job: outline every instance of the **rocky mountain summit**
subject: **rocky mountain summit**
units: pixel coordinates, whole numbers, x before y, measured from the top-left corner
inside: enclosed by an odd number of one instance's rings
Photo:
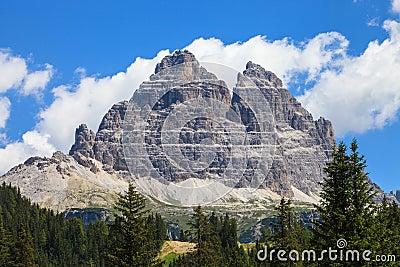
[[[138,174],[152,176],[155,172],[162,176],[165,182],[182,182],[200,184],[208,179],[226,179],[225,174],[229,164],[229,156],[235,147],[230,144],[232,137],[216,122],[203,116],[185,122],[178,133],[179,139],[175,146],[188,162],[199,160],[202,151],[198,144],[215,149],[215,157],[209,162],[209,166],[199,170],[189,171],[171,164],[165,146],[161,145],[162,137],[160,131],[169,115],[194,99],[207,99],[206,103],[219,102],[236,112],[242,128],[233,123],[232,129],[244,129],[250,138],[245,145],[271,153],[264,164],[259,162],[265,155],[256,151],[245,164],[243,177],[230,186],[235,188],[215,203],[219,205],[231,201],[242,203],[259,198],[264,201],[277,200],[281,196],[291,197],[303,202],[317,202],[320,189],[319,182],[323,180],[325,163],[330,159],[331,148],[335,141],[334,132],[330,122],[322,117],[315,121],[312,116],[283,85],[282,81],[273,73],[252,62],[248,62],[244,71],[237,75],[237,85],[233,88],[228,88],[224,82],[203,67],[189,51],[177,51],[172,55],[167,56],[155,67],[155,72],[148,81],[143,82],[137,90],[145,103],[139,113],[148,112],[144,145],[147,159],[152,165],[135,166],[137,173],[130,174],[132,159],[128,159],[124,150],[124,122],[131,118],[126,118],[131,103],[135,101],[135,96],[129,101],[124,101],[114,104],[104,116],[96,133],[83,124],[76,129],[75,140],[67,156],[58,151],[50,158],[32,158],[11,170],[0,179],[20,187],[22,192],[36,202],[59,210],[66,207],[88,205],[88,200],[103,206],[110,198]],[[267,144],[262,147],[263,132],[259,132],[261,127],[267,128]],[[263,177],[254,182],[254,178],[257,168],[262,170]],[[146,106],[148,99],[157,99],[155,103]],[[258,119],[260,114],[269,118],[264,121]],[[155,187],[150,189],[157,193],[157,185],[147,185]],[[261,93],[257,95],[251,93],[256,89]],[[256,184],[260,191],[252,191]],[[165,87],[169,88],[166,94],[162,93]],[[254,103],[255,109],[250,106],[250,102]],[[253,111],[258,109],[263,112]]]
[[[276,148],[270,171],[261,187],[281,195],[292,197],[296,189],[308,195],[316,196],[320,189],[319,183],[324,175],[323,170],[325,162],[329,160],[330,150],[335,141],[334,134],[331,123],[323,117],[314,122],[312,115],[284,88],[281,80],[273,73],[250,61],[242,75],[256,85],[261,91],[271,111],[276,129]],[[232,95],[223,81],[218,80],[216,76],[202,67],[191,53],[186,51],[177,51],[173,55],[165,57],[156,67],[155,73],[150,77],[150,81],[144,82],[138,90],[146,90],[155,95],[158,87],[162,83],[169,80],[184,82],[186,87],[171,90],[157,102],[159,112],[152,114],[154,122],[165,119],[161,113],[169,113],[176,105],[197,97],[210,97],[233,107],[241,117],[244,124],[248,127],[252,119],[251,115],[245,105],[241,105],[238,95]],[[128,102],[124,101],[114,105],[104,117],[96,135],[89,131],[85,125],[79,126],[76,132],[76,140],[69,153],[79,162],[85,166],[92,167],[85,163],[87,158],[93,158],[103,163],[103,169],[107,171],[129,171],[127,166],[123,159],[122,136],[122,125]],[[190,175],[179,176],[169,168],[165,158],[159,157],[160,150],[149,152],[149,156],[157,158],[156,164],[160,173],[175,176],[166,179],[189,179]],[[186,132],[182,140],[186,144],[192,144],[197,142],[192,135]],[[216,170],[225,164],[222,154],[213,164]],[[148,143],[158,143],[156,130],[154,136],[149,136]],[[185,154],[192,159],[196,157],[194,150],[186,150]],[[244,188],[250,185],[243,179],[236,187]],[[193,85],[200,79],[208,82],[205,86]],[[201,122],[196,121],[186,127],[192,128]],[[207,131],[211,131],[212,124],[203,126]],[[171,69],[174,65],[182,66],[177,69]],[[162,126],[156,123],[154,130]],[[193,81],[189,87],[186,81]]]

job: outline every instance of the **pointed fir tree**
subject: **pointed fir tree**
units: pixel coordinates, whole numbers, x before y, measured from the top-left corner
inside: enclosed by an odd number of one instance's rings
[[[191,231],[192,241],[196,243],[196,251],[187,257],[184,258],[188,261],[184,264],[194,263],[194,266],[222,266],[222,260],[221,241],[218,232],[218,226],[219,228],[218,220],[215,216],[215,214],[211,215],[209,219],[204,213],[201,206],[197,206],[199,207],[194,208],[194,213],[190,224],[192,232]]]
[[[348,156],[346,146],[342,141],[333,150],[332,161],[328,163],[325,169],[327,176],[322,182],[321,202],[316,208],[322,220],[317,222],[314,231],[315,237],[313,243],[321,250],[335,246],[338,239],[343,238],[347,241],[347,248],[360,250],[373,249],[370,242],[373,234],[371,229],[374,219],[375,206],[374,199],[374,192],[368,180],[368,174],[365,172],[366,164],[364,157],[359,154],[356,140],[353,140],[350,147],[351,152]],[[357,262],[343,263],[342,266],[365,266],[364,261]],[[322,261],[321,266],[330,266],[332,263]]]
[[[352,249],[356,249],[360,250],[365,249],[371,249],[371,241],[373,220],[374,214],[376,211],[376,204],[374,201],[375,194],[371,185],[369,182],[368,173],[364,170],[367,166],[364,156],[359,154],[358,149],[358,144],[354,138],[349,148],[351,152],[348,157],[348,161],[350,172],[349,174],[350,178],[350,199],[349,216],[350,220],[347,220],[348,230],[347,240]]]
[[[34,260],[34,250],[32,242],[33,241],[31,235],[28,233],[23,225],[21,225],[19,230],[18,233],[17,238],[13,247],[12,255],[13,259],[12,260],[13,264],[10,266],[17,267],[34,267],[36,266]]]
[[[315,234],[317,246],[323,247],[326,245],[333,246],[339,238],[343,238],[346,231],[346,227],[351,196],[349,191],[350,185],[348,159],[346,152],[346,145],[342,142],[336,147],[334,147],[332,155],[332,160],[324,169],[327,175],[322,182],[322,190],[320,194],[321,200],[320,204],[315,208],[323,221],[316,221]]]
[[[290,250],[302,251],[302,245],[299,240],[305,233],[306,230],[298,218],[296,213],[295,213],[290,199],[287,200],[282,196],[280,203],[275,209],[277,212],[277,222],[273,226],[273,230],[274,234],[272,238],[273,242],[273,249],[277,250],[292,251]],[[275,266],[302,266],[300,262],[288,260],[288,262],[276,261],[272,264]]]
[[[397,262],[400,257],[400,206],[394,200],[391,204],[387,200],[385,196],[380,205],[379,205],[375,219],[374,225],[372,231],[374,233],[371,244],[375,245],[374,246],[374,253],[377,255],[395,255]],[[389,266],[398,266],[398,263],[392,262],[393,263],[387,262],[386,265]]]
[[[109,233],[110,241],[106,258],[108,262],[109,266],[129,267],[134,266],[142,267],[155,265],[156,261],[156,257],[158,253],[157,247],[154,240],[148,237],[153,236],[149,233],[152,228],[146,228],[146,215],[148,212],[145,208],[145,199],[135,188],[130,182],[128,190],[125,194],[120,194],[117,202],[114,208],[119,212],[114,216],[116,217],[114,225],[112,225]]]
[[[11,235],[6,231],[3,225],[2,218],[2,210],[0,205],[0,267],[8,267],[12,265],[11,258],[11,248],[13,247]]]

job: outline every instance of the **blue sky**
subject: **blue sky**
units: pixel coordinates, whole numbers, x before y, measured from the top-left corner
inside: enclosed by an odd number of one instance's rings
[[[49,155],[56,150],[67,152],[73,141],[74,128],[80,123],[86,123],[95,131],[100,119],[113,103],[130,97],[135,89],[154,69],[155,64],[164,56],[177,49],[189,48],[201,61],[212,61],[242,70],[246,61],[252,60],[277,73],[290,90],[315,117],[323,116],[333,121],[339,139],[348,142],[355,136],[359,142],[360,150],[366,156],[370,177],[386,191],[400,189],[399,143],[400,123],[398,119],[400,104],[400,85],[397,81],[400,74],[400,1],[396,0],[256,1],[201,1],[194,3],[187,1],[87,1],[20,1],[0,1],[0,172],[4,173],[10,167],[32,155]]]

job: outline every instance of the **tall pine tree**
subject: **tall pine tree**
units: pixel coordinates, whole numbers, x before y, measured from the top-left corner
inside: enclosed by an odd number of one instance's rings
[[[32,241],[33,241],[31,235],[28,233],[23,225],[21,225],[18,234],[17,238],[13,247],[13,251],[12,255],[13,259],[12,262],[14,263],[10,266],[19,267],[34,267],[36,266],[34,262],[34,251]]]
[[[273,226],[273,230],[274,234],[272,238],[274,247],[272,248],[278,250],[283,250],[288,252],[292,250],[301,251],[302,249],[302,245],[300,241],[305,234],[306,230],[295,213],[290,199],[287,200],[283,197],[280,202],[280,204],[274,209],[278,212],[277,217],[277,222]],[[299,261],[293,261],[289,259],[285,262],[281,261],[275,261],[272,266],[302,266],[302,263]]]
[[[155,264],[158,251],[156,247],[155,240],[150,238],[153,235],[148,231],[155,228],[146,228],[146,218],[147,210],[145,210],[145,199],[130,182],[128,190],[125,194],[120,194],[117,202],[115,208],[118,212],[115,216],[116,217],[114,225],[111,226],[109,237],[110,237],[110,243],[108,247],[107,259],[109,266],[128,267],[134,266],[143,267]]]
[[[374,195],[373,189],[368,180],[368,175],[365,171],[366,166],[366,162],[363,156],[359,154],[356,140],[353,140],[350,147],[350,155],[347,154],[347,146],[342,142],[333,150],[332,159],[325,169],[327,176],[322,183],[321,202],[316,208],[322,220],[316,223],[314,244],[321,250],[334,247],[338,239],[343,238],[347,241],[347,249],[360,250],[374,249],[371,246],[372,227],[375,209],[375,204],[373,199]],[[343,263],[341,266],[363,266],[366,264],[360,261],[358,262]],[[321,266],[329,266],[334,263],[324,262]]]
[[[4,228],[2,220],[2,210],[0,205],[0,267],[7,267],[11,265],[11,248],[13,245],[11,241],[11,236]]]

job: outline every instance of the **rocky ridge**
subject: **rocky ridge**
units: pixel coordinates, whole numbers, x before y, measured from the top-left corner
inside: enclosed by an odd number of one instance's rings
[[[55,152],[52,157],[33,157],[18,165],[1,177],[1,182],[9,183],[20,188],[21,194],[31,199],[31,201],[45,207],[61,212],[71,207],[77,208],[96,207],[106,207],[111,208],[117,197],[116,193],[124,191],[127,187],[128,183],[117,174],[109,174],[101,169],[101,163],[94,160],[86,159],[91,162],[89,166],[95,166],[96,171],[92,168],[85,167],[77,162],[73,157],[66,155],[61,152]]]
[[[289,197],[294,196],[294,191],[293,187],[308,195],[317,195],[320,189],[319,183],[324,176],[323,169],[329,158],[330,150],[335,141],[333,129],[331,123],[323,117],[314,122],[312,115],[284,88],[281,80],[273,73],[250,61],[242,75],[253,82],[259,87],[270,107],[276,124],[276,149],[274,159],[267,177],[261,187]],[[240,104],[238,98],[232,97],[224,82],[217,79],[215,75],[204,69],[189,51],[177,51],[173,55],[165,57],[156,67],[155,73],[150,77],[150,81],[143,83],[138,90],[147,90],[154,94],[159,83],[170,80],[180,82],[201,80],[212,81],[206,88],[196,87],[188,87],[172,90],[157,103],[159,110],[170,112],[176,103],[182,103],[193,98],[207,95],[222,102],[235,107],[245,124],[250,123],[251,117],[245,106]],[[83,158],[93,158],[103,163],[103,169],[110,172],[115,171],[129,171],[123,159],[123,150],[121,146],[121,139],[122,123],[128,102],[124,101],[114,105],[104,117],[98,131],[93,139],[93,134],[88,131],[86,126],[82,125],[77,129],[75,143],[70,150],[69,154],[84,164]],[[243,180],[236,187],[246,187],[250,184]],[[159,166],[165,166],[165,159],[161,159],[155,164]],[[188,144],[197,142],[192,138],[183,141]],[[154,115],[154,121],[160,120],[160,112]],[[219,159],[216,164],[220,166],[224,164],[223,159]],[[160,172],[166,174],[168,170],[161,167]],[[180,64],[178,70],[170,67]],[[184,180],[191,177],[177,176]],[[207,131],[210,131],[211,125],[207,125]],[[150,143],[156,143],[157,139],[153,139]],[[158,151],[154,151],[154,155],[158,155]],[[171,181],[176,179],[170,176]]]

